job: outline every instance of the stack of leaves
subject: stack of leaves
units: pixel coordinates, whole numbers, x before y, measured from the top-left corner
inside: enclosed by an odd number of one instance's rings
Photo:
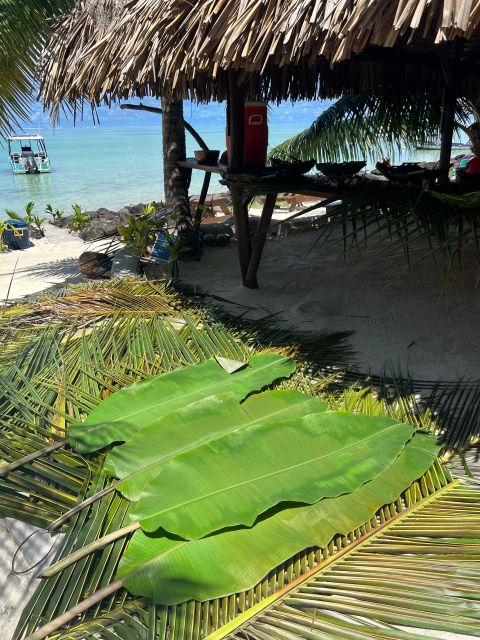
[[[136,595],[142,595],[160,604],[175,604],[193,599],[205,600],[248,589],[273,568],[304,548],[325,546],[337,532],[346,534],[366,523],[380,506],[393,500],[431,467],[439,451],[434,437],[392,419],[330,410],[322,400],[293,390],[260,390],[293,373],[295,366],[291,359],[270,352],[253,355],[247,363],[237,363],[218,358],[163,374],[125,388],[105,399],[83,422],[70,426],[68,440],[77,452],[85,454],[122,442],[106,455],[105,472],[116,479],[111,486],[130,501],[129,524],[51,567],[44,575],[51,575],[103,545],[135,531],[120,563],[111,591],[124,587]]]

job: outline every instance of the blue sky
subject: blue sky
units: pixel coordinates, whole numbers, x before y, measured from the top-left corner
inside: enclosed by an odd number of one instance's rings
[[[295,127],[301,130],[310,124],[331,102],[323,101],[304,101],[293,104],[289,103],[283,103],[279,105],[271,105],[270,109],[269,122],[271,126],[279,127],[283,124],[289,128]],[[193,126],[197,126],[199,130],[217,129],[224,126],[225,118],[225,103],[217,103],[213,102],[206,105],[195,105],[185,100],[184,107],[185,117]],[[99,107],[100,126],[105,127],[159,125],[159,116],[142,112],[129,111],[121,110],[118,104],[111,108],[105,107]],[[43,112],[42,105],[35,102],[32,106],[32,124],[27,126],[44,128],[49,126],[49,116]],[[90,113],[86,113],[83,120],[77,123],[77,127],[92,127],[93,123]],[[73,127],[73,118],[62,116],[58,127],[67,128]],[[150,99],[145,99],[144,104],[159,106],[158,100]],[[139,103],[139,99],[133,99],[126,102]]]

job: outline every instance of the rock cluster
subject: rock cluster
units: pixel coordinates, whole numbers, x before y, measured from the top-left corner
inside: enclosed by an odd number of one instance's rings
[[[140,216],[146,206],[141,203],[137,205],[131,205],[123,207],[118,211],[114,211],[104,208],[100,208],[94,211],[84,212],[91,219],[79,233],[80,237],[86,241],[91,241],[116,235],[118,226],[125,223],[127,215]],[[57,226],[69,229],[73,216],[67,216],[56,222],[53,223]]]

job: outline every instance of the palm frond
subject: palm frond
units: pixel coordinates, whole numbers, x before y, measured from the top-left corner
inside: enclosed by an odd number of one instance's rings
[[[431,100],[427,96],[420,98],[412,96],[408,99],[396,99],[372,96],[365,97],[353,96],[344,96],[323,111],[308,128],[277,146],[270,153],[271,157],[287,158],[292,157],[304,160],[313,158],[319,161],[345,161],[359,159],[379,160],[385,154],[395,157],[404,147],[411,150],[439,136],[441,117],[440,102]],[[460,100],[457,105],[456,117],[459,124],[464,125],[468,122],[471,111],[465,101]]]
[[[345,548],[337,548],[331,556],[283,589],[209,636],[207,640],[264,640],[268,638],[286,639],[383,638],[414,639],[419,636],[412,630],[421,628],[427,635],[429,630],[477,636],[480,607],[476,599],[477,583],[480,577],[480,565],[476,559],[480,550],[480,491],[457,480],[426,499],[388,520],[378,529],[368,533]]]
[[[13,0],[0,0],[0,135],[6,136],[29,119],[31,104],[35,88],[34,83],[36,68],[42,47],[51,31],[53,19],[73,6],[73,0],[27,0],[20,2]]]
[[[265,343],[288,347],[288,340],[277,327],[271,335],[266,321],[257,334],[254,325],[246,324],[236,331],[234,322],[222,322],[212,308],[190,305],[164,285],[132,281],[93,284],[56,293],[50,304],[39,300],[8,308],[1,317],[5,344],[9,346],[2,381],[1,408],[2,458],[7,465],[62,440],[63,429],[89,412],[116,389],[146,377],[218,355],[239,360]],[[393,502],[380,508],[374,517],[346,535],[336,536],[324,549],[308,548],[273,570],[249,591],[202,603],[193,601],[172,607],[156,606],[115,587],[100,603],[80,613],[48,637],[55,638],[150,638],[201,639],[319,564],[336,552],[418,501],[424,499],[450,482],[449,472],[437,464]],[[101,473],[102,456],[80,457],[63,446],[14,470],[5,477],[0,476],[0,512],[46,527],[74,505],[109,485]],[[22,615],[15,637],[19,639],[60,615],[66,614],[98,589],[110,587],[128,537],[124,537],[73,564],[59,574],[43,580]],[[65,537],[56,557],[58,561],[99,538],[122,527],[129,503],[112,491],[80,511],[64,524]],[[332,369],[322,376],[319,369],[306,365],[289,384],[329,397],[331,405],[378,415],[392,415],[404,421],[410,401],[405,392],[404,403],[374,397],[364,389],[346,391],[344,395],[327,393],[332,378],[341,379],[341,370]],[[334,365],[335,347],[331,342],[329,356],[322,361],[322,340],[310,347],[320,363]],[[26,341],[23,328],[17,334],[11,329],[22,325],[23,319],[36,319],[32,341]],[[157,313],[134,313],[132,298],[144,295],[140,308],[147,309],[149,296]],[[431,412],[418,412],[415,425],[434,429]],[[88,298],[78,293],[91,290],[95,301],[95,315],[88,314]],[[63,311],[70,302],[78,311],[76,319]],[[15,353],[16,337],[21,348]]]
[[[275,593],[327,561],[338,553],[342,553],[371,532],[383,529],[386,523],[417,503],[423,503],[425,499],[449,485],[451,477],[437,461],[432,468],[403,492],[393,502],[383,506],[367,521],[350,533],[335,536],[324,548],[313,547],[306,549],[274,569],[252,588],[247,591],[230,596],[200,603],[193,601],[173,606],[155,606],[145,602],[142,617],[138,600],[116,585],[114,591],[93,609],[84,611],[49,637],[53,638],[76,637],[85,628],[102,626],[102,634],[113,622],[109,618],[109,612],[134,601],[138,603],[137,620],[142,620],[150,630],[153,622],[159,640],[175,637],[179,640],[199,640],[244,612],[269,598]],[[94,591],[107,584],[101,569],[107,574],[106,578],[111,579],[120,558],[120,550],[125,548],[128,543],[128,537],[123,537],[107,547],[101,549],[67,568],[61,573],[43,580],[24,612],[13,640],[18,640],[34,630],[40,620],[44,622],[65,614]],[[129,501],[110,495],[78,515],[55,559],[57,561],[119,527],[125,516]],[[114,503],[121,520],[116,520],[110,527],[109,514]],[[60,590],[70,596],[59,599],[58,594]],[[99,609],[103,613],[99,621]]]

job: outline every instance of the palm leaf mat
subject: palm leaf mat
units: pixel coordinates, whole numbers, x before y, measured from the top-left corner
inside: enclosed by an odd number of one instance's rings
[[[3,417],[0,423],[2,456],[8,463],[18,460],[28,452],[34,454],[62,437],[65,429],[113,391],[134,381],[217,355],[238,359],[254,348],[258,338],[246,340],[244,331],[235,334],[203,309],[187,309],[161,285],[142,282],[76,287],[58,294],[59,305],[51,304],[9,308],[3,313],[4,342],[1,404]],[[48,637],[55,638],[153,638],[181,640],[203,638],[301,575],[397,513],[445,486],[451,480],[437,463],[434,468],[402,495],[395,503],[382,508],[370,522],[348,536],[332,540],[326,549],[307,549],[274,570],[252,589],[247,592],[203,603],[191,602],[173,607],[156,606],[121,590]],[[0,512],[46,527],[80,499],[103,486],[104,480],[98,469],[102,459],[82,456],[62,447],[0,477]],[[24,610],[15,637],[22,638],[42,624],[67,611],[95,591],[111,582],[128,539],[122,539],[73,565],[61,574],[40,582],[35,594]],[[80,513],[64,528],[66,535],[55,560],[123,525],[127,502],[115,493]],[[365,392],[350,390],[331,402],[375,415],[398,413],[399,419],[405,419],[404,406],[393,407]],[[317,388],[310,377],[300,375],[288,383],[314,393]],[[157,312],[145,317],[145,305],[137,305],[137,296],[153,296]],[[89,297],[75,294],[87,290],[92,291],[97,309],[93,315],[82,313]],[[415,424],[429,425],[429,419],[418,417]],[[34,317],[35,332],[25,328]],[[467,543],[461,542],[466,554],[469,550]],[[62,303],[68,295],[72,304]]]
[[[292,640],[296,638],[320,639],[333,638],[419,638],[417,634],[402,630],[409,626],[478,637],[480,569],[480,493],[462,481],[457,480],[383,524],[376,530],[337,552],[287,587],[273,595],[209,636],[209,640],[262,640],[269,638]]]

